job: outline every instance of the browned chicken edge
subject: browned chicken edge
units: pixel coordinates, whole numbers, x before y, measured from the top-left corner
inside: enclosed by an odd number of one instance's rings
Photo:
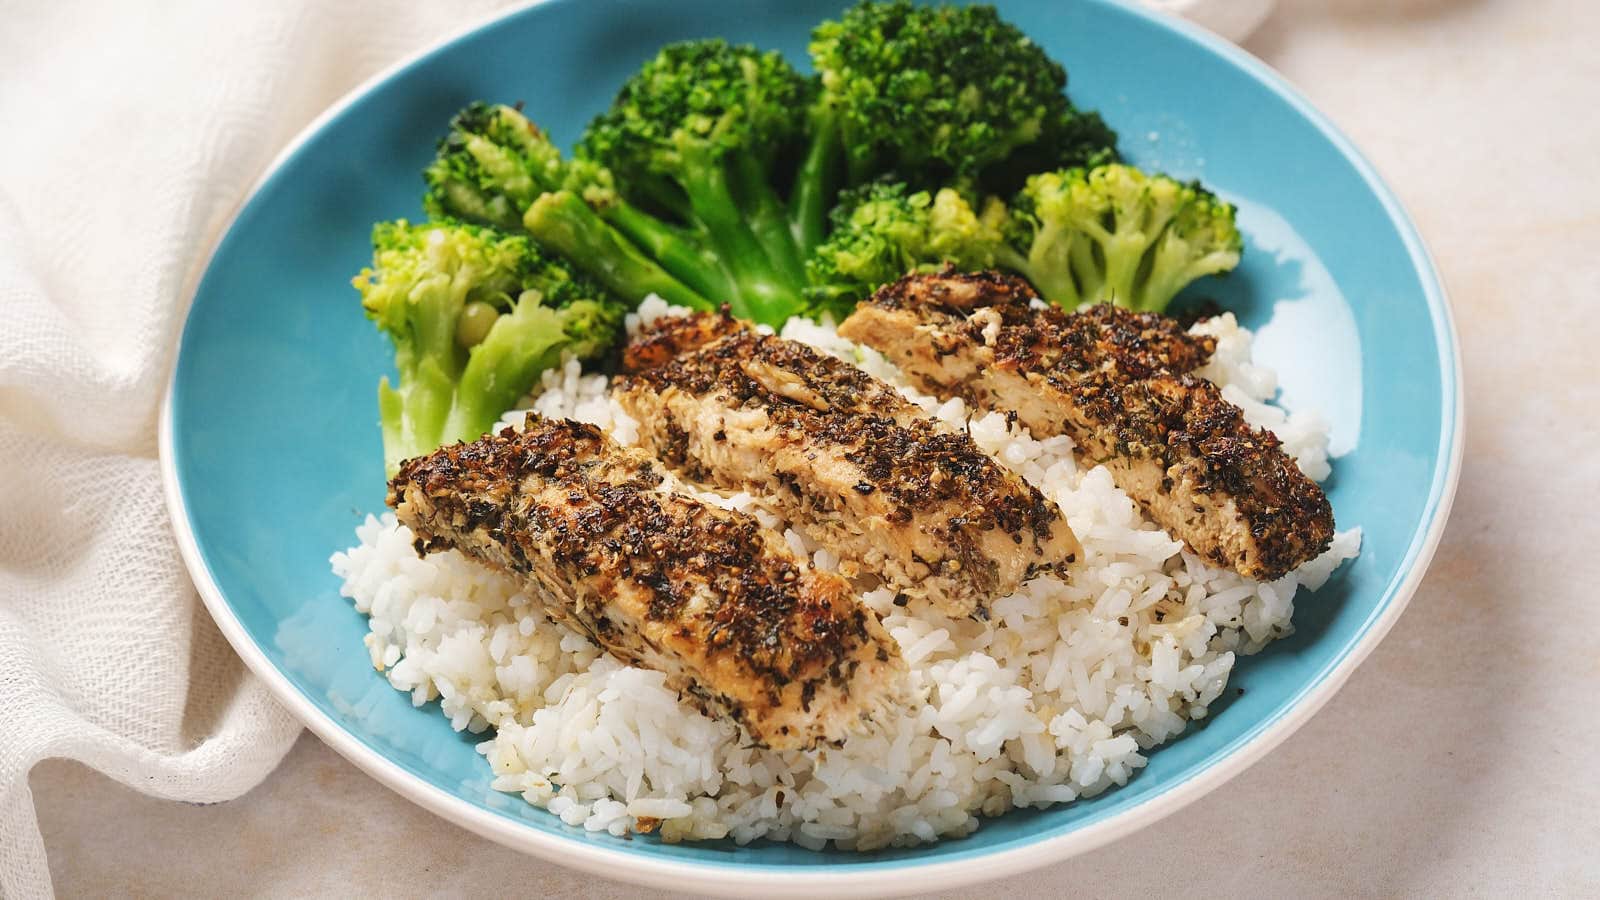
[[[544,604],[549,616],[587,635],[625,663],[655,668],[705,712],[735,719],[756,743],[781,750],[839,741],[895,696],[904,665],[892,640],[842,577],[808,569],[754,519],[663,488],[664,476],[645,453],[621,447],[593,426],[530,416],[524,431],[510,429],[404,462],[389,487],[388,502],[416,535],[418,554],[450,548],[520,579]]]
[[[751,491],[844,560],[858,562],[899,590],[928,598],[946,614],[985,616],[988,605],[1040,571],[1064,572],[1080,549],[1058,509],[1029,484],[980,451],[965,432],[944,432],[892,387],[856,367],[800,343],[758,333],[722,316],[702,314],[662,320],[639,335],[624,356],[635,372],[614,381],[614,396],[641,423],[640,442],[688,479],[731,490]]]
[[[1101,304],[1073,313],[1038,304],[1026,281],[994,272],[964,274],[949,271],[911,275],[880,289],[841,325],[839,334],[883,352],[925,390],[1010,414],[1038,437],[1067,434],[1089,464],[1105,464],[1116,481],[1154,520],[1208,561],[1260,580],[1274,580],[1326,550],[1333,536],[1333,512],[1321,488],[1302,472],[1270,431],[1251,427],[1214,384],[1193,374],[1216,350],[1213,338],[1189,334],[1175,319]]]

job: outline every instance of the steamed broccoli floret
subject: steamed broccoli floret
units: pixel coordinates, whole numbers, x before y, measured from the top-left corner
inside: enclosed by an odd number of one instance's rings
[[[775,165],[785,148],[797,142],[806,126],[807,82],[779,55],[711,39],[669,44],[622,86],[610,109],[592,121],[579,146],[579,155],[608,167],[630,197],[679,214],[729,272],[738,295],[733,298],[734,312],[775,325],[802,308],[803,264],[780,194]]]
[[[423,173],[429,188],[423,203],[430,215],[456,217],[511,230],[520,229],[524,212],[540,196],[553,190],[594,188],[598,197],[611,195],[610,174],[597,167],[582,168],[568,164],[544,133],[513,107],[474,102],[451,119],[449,132],[440,140],[436,157]]]
[[[1064,93],[1066,70],[990,6],[916,6],[906,0],[879,2],[866,1],[814,29],[810,52],[821,82],[820,106],[833,120],[853,184],[892,168],[918,185],[949,183],[973,185],[990,170],[1025,152],[1037,168],[1089,164],[1114,153],[1115,136],[1097,117],[1076,111]]]
[[[1242,241],[1234,222],[1234,208],[1195,183],[1185,184],[1120,163],[1088,169],[1070,169],[1031,176],[1009,207],[991,196],[977,212],[962,193],[946,188],[934,194],[910,193],[898,185],[875,188],[838,214],[834,234],[817,250],[811,270],[819,299],[858,298],[914,268],[950,263],[966,270],[999,266],[1025,276],[1046,300],[1071,308],[1085,302],[1108,302],[1143,311],[1163,311],[1178,291],[1198,277],[1230,271],[1239,261]]]
[[[392,473],[401,461],[456,441],[477,439],[531,387],[542,371],[559,363],[563,352],[587,359],[603,354],[616,340],[626,306],[607,292],[544,254],[526,237],[450,220],[415,224],[402,220],[375,225],[373,263],[353,280],[368,316],[394,341],[398,385],[383,379],[378,390],[387,470]]]
[[[1150,176],[1129,165],[1111,164],[1089,170],[1077,169],[1043,173],[1029,178],[1013,204],[1010,229],[1013,253],[1007,264],[1024,274],[1047,300],[1071,307],[1083,302],[1110,302],[1141,311],[1163,311],[1180,289],[1201,276],[1229,271],[1238,264],[1243,242],[1234,222],[1234,209],[1195,182],[1185,184],[1161,175]]]
[[[475,103],[457,114],[424,175],[428,188],[423,205],[434,217],[447,216],[512,230],[526,228],[539,242],[553,248],[633,304],[652,293],[676,304],[707,309],[731,299],[730,284],[714,259],[687,237],[620,200],[608,169],[585,160],[566,160],[542,131],[513,107]]]
[[[944,188],[935,192],[913,191],[900,182],[880,181],[846,192],[833,214],[833,237],[819,246],[807,265],[814,286],[810,293],[821,309],[849,304],[916,268],[948,262],[964,269],[992,268],[996,263],[996,250],[1002,245],[1005,209],[998,201],[988,204],[981,215],[954,189]]]

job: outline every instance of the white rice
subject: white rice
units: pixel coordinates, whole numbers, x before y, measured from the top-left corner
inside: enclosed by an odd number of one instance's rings
[[[914,702],[839,747],[784,753],[748,748],[730,723],[706,717],[678,699],[658,672],[623,666],[580,636],[548,621],[514,582],[451,552],[417,558],[410,533],[388,513],[357,528],[358,545],[331,558],[345,594],[370,620],[366,643],[373,665],[419,706],[435,699],[456,730],[494,733],[477,746],[495,773],[494,785],[587,830],[616,834],[659,827],[663,840],[787,840],[809,848],[870,849],[964,835],[1011,808],[1067,803],[1127,782],[1146,762],[1144,752],[1178,735],[1221,696],[1237,659],[1290,632],[1294,598],[1302,587],[1313,591],[1359,549],[1359,529],[1339,532],[1328,552],[1275,583],[1258,583],[1208,566],[1147,520],[1102,468],[1079,469],[1067,438],[1035,439],[1002,417],[916,394],[880,355],[842,340],[830,326],[796,319],[781,333],[844,358],[885,379],[950,428],[968,428],[977,444],[1057,502],[1086,552],[1069,583],[1042,577],[994,604],[991,623],[948,619],[920,603],[896,608],[890,590],[869,591],[862,600],[880,614],[908,664]],[[1218,338],[1217,355],[1204,371],[1253,423],[1272,429],[1312,478],[1328,476],[1327,424],[1314,415],[1274,407],[1275,375],[1249,362],[1251,334],[1225,314],[1195,328]],[[607,396],[607,379],[569,363],[546,374],[530,406],[541,413],[595,422],[626,444],[637,440],[637,426]],[[784,528],[790,546],[822,569],[839,562],[795,530]],[[786,526],[747,494],[714,500],[758,515],[770,527]],[[652,298],[628,324],[670,312]]]

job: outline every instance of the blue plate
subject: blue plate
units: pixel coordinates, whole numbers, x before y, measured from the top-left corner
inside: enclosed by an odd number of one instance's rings
[[[163,455],[172,517],[192,574],[214,617],[247,663],[325,741],[380,780],[441,815],[508,844],[605,875],[692,890],[804,895],[824,890],[909,891],[997,876],[1095,847],[1154,820],[1213,788],[1281,741],[1325,702],[1390,627],[1418,583],[1442,528],[1460,465],[1461,401],[1456,345],[1446,299],[1421,241],[1395,199],[1346,140],[1264,65],[1201,31],[1107,0],[1004,2],[1002,10],[1070,69],[1072,98],[1105,114],[1133,161],[1185,177],[1198,176],[1238,204],[1248,247],[1238,272],[1205,287],[1259,333],[1258,357],[1280,370],[1285,399],[1329,416],[1338,458],[1329,491],[1341,527],[1363,527],[1363,552],[1316,596],[1300,598],[1296,635],[1240,665],[1233,683],[1247,690],[1183,738],[1152,753],[1149,766],[1126,787],[1058,809],[1011,812],[964,839],[863,855],[808,851],[788,845],[679,844],[588,834],[489,786],[489,767],[433,707],[418,709],[374,672],[362,643],[366,623],[340,595],[327,556],[351,543],[360,517],[383,508],[382,458],[375,399],[377,377],[390,369],[390,348],[363,315],[348,279],[369,260],[368,231],[376,220],[419,215],[420,172],[451,113],[473,99],[524,100],[532,117],[569,142],[637,65],[668,40],[713,35],[779,49],[801,62],[810,26],[839,10],[839,0],[745,4],[735,16],[722,0],[551,1],[494,21],[403,64],[353,94],[310,127],[270,169],[216,249],[189,314],[162,424]]]

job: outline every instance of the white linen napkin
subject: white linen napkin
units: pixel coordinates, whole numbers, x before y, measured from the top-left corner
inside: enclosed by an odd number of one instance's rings
[[[403,0],[293,0],[241,5],[182,0],[158,4],[100,4],[73,1],[9,5],[0,37],[0,432],[0,896],[49,896],[49,872],[27,779],[37,760],[72,758],[151,795],[194,802],[226,801],[252,788],[276,766],[300,729],[231,652],[200,603],[179,559],[163,503],[156,453],[156,419],[184,312],[209,250],[250,187],[283,145],[328,104],[392,61],[511,3],[506,0],[463,0],[417,4]]]
[[[498,0],[419,4],[393,0],[227,4],[182,0],[158,4],[37,3],[8,5],[0,37],[0,402],[0,896],[49,896],[49,873],[27,779],[34,762],[50,757],[74,758],[150,795],[210,803],[237,797],[267,776],[300,729],[243,667],[203,609],[180,562],[165,511],[156,456],[156,419],[186,305],[207,255],[236,206],[281,147],[326,106],[383,66],[507,4]]]

